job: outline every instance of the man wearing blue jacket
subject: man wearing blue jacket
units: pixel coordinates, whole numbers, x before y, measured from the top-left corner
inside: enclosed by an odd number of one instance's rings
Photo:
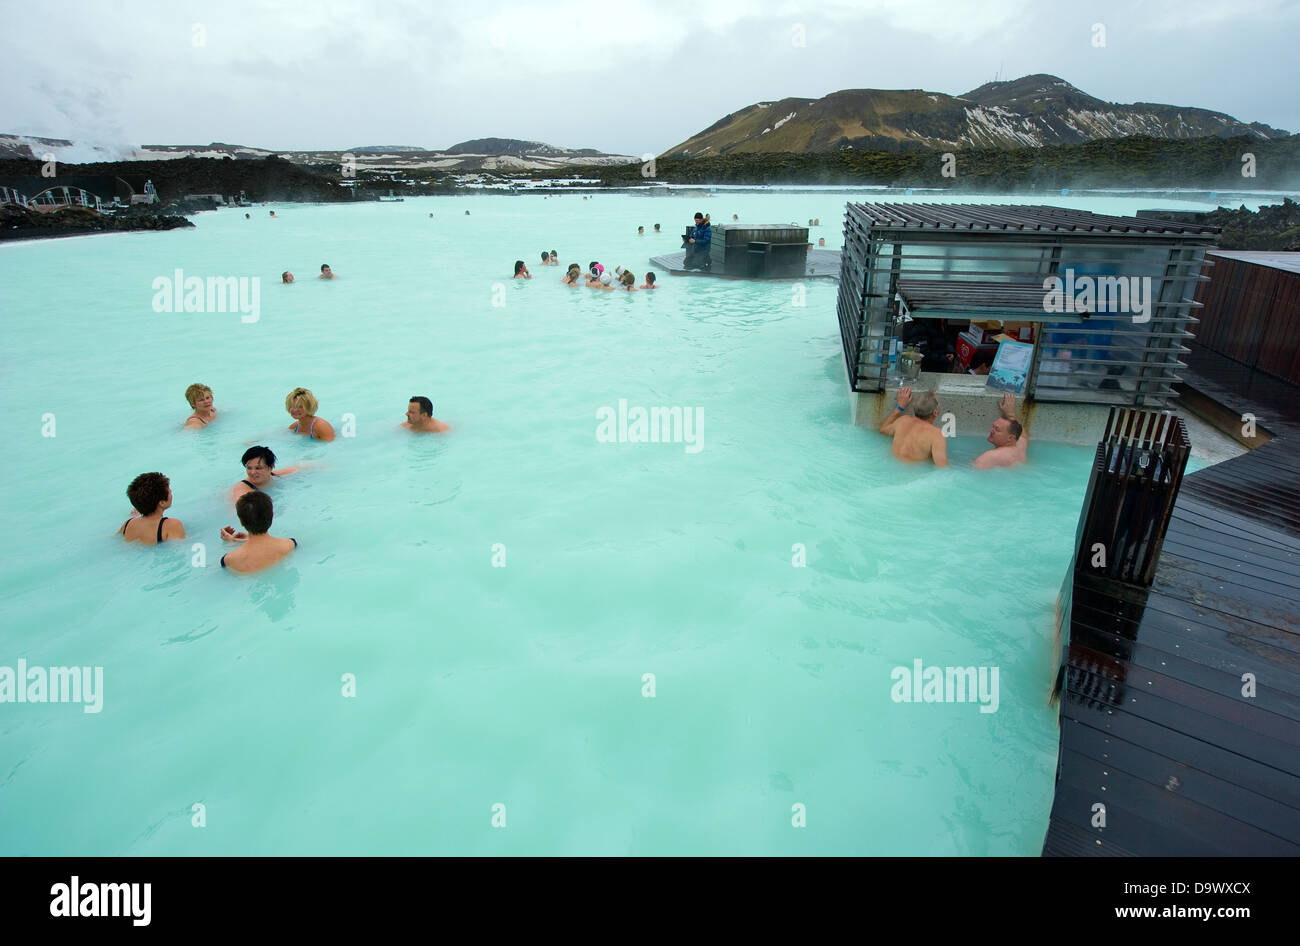
[[[705,271],[711,270],[711,228],[708,216],[697,212],[694,216],[695,225],[689,232],[687,240],[686,268],[691,269],[699,269]]]

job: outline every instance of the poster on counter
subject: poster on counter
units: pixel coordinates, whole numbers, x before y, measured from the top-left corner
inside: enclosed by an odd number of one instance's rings
[[[987,387],[997,390],[1017,394],[1023,394],[1031,364],[1034,347],[1032,343],[1007,340],[1001,342],[988,375]]]

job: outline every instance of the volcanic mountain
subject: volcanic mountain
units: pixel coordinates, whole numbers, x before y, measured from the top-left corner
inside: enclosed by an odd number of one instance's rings
[[[1260,123],[1245,123],[1223,113],[1200,108],[1147,103],[1115,104],[1095,98],[1055,76],[1039,74],[1008,81],[987,83],[960,96],[916,90],[851,89],[835,92],[818,99],[793,98],[757,103],[727,116],[691,138],[663,152],[663,158],[690,158],[735,153],[793,152],[800,153],[836,151],[847,148],[879,150],[1042,147],[1140,135],[1155,138],[1235,137],[1243,135],[1264,139],[1287,137],[1288,133]]]

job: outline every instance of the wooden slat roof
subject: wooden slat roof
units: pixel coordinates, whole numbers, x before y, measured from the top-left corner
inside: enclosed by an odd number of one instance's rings
[[[1071,233],[1101,235],[1137,235],[1212,238],[1220,234],[1220,228],[1203,224],[1181,223],[1150,218],[1107,216],[1086,211],[1042,205],[931,204],[927,203],[873,203],[849,204],[850,213],[861,215],[874,227],[909,230],[961,230],[991,232]]]

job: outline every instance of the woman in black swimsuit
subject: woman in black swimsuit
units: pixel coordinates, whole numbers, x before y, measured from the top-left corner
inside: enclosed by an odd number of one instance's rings
[[[126,541],[137,541],[145,545],[156,545],[170,539],[181,539],[185,537],[184,527],[180,520],[162,515],[172,505],[173,499],[168,478],[157,471],[136,476],[126,491],[134,509],[141,514],[127,520],[118,531]]]
[[[232,488],[232,499],[236,501],[246,493],[263,491],[271,484],[272,478],[287,475],[300,469],[296,466],[277,470],[273,468],[276,460],[275,454],[267,446],[253,446],[242,455],[242,462],[247,476]]]

